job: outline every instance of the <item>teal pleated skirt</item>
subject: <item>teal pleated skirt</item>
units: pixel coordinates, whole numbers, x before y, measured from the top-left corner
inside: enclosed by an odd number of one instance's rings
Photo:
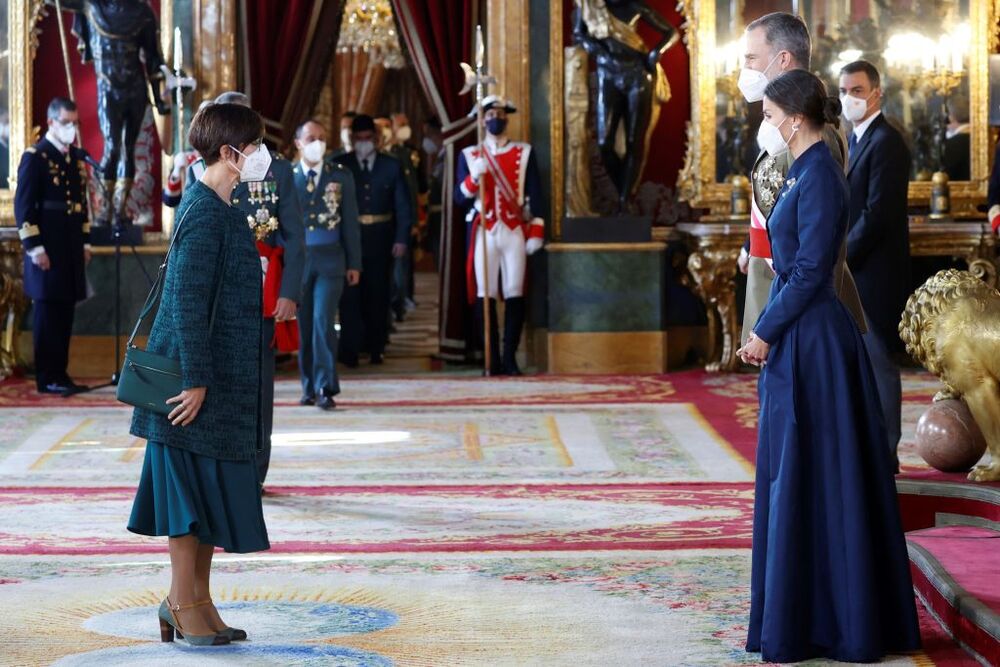
[[[264,520],[256,465],[254,461],[224,461],[152,441],[148,441],[141,475],[127,530],[141,535],[179,537],[194,534],[202,544],[209,544],[233,553],[247,553],[266,550],[270,547]]]

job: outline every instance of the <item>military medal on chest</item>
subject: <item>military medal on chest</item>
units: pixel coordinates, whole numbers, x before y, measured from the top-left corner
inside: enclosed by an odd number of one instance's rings
[[[335,182],[329,182],[323,192],[323,201],[327,208],[327,211],[319,214],[318,219],[319,223],[325,225],[328,230],[334,230],[341,221],[339,209],[342,198],[342,187],[341,183]]]
[[[247,216],[249,226],[253,230],[257,240],[263,240],[279,227],[278,220],[271,212],[269,205],[277,205],[279,199],[276,181],[265,180],[265,181],[247,183],[249,192],[248,199],[251,206],[257,207],[256,212],[252,215]]]
[[[764,208],[768,208],[774,205],[778,193],[782,188],[784,184],[784,175],[777,169],[776,161],[773,157],[769,156],[762,160],[760,168],[757,175],[757,181],[756,185],[760,203]]]

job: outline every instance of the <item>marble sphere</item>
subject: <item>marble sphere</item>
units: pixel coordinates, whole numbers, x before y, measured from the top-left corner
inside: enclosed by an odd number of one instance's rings
[[[915,439],[918,452],[929,465],[938,470],[945,472],[964,472],[970,470],[986,452],[987,444],[982,432],[963,400],[945,399],[933,403],[920,418],[916,428]]]

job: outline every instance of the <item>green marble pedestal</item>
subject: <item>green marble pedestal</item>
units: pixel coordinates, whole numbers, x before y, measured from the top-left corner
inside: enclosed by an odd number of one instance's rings
[[[546,246],[548,257],[548,299],[549,303],[548,366],[552,373],[619,374],[660,373],[666,370],[667,348],[664,295],[665,259],[666,244],[658,242],[638,243],[552,243]]]

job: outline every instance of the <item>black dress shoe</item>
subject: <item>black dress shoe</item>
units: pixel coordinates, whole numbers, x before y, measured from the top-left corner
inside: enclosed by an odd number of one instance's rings
[[[67,384],[59,382],[53,382],[38,388],[38,392],[44,394],[66,395],[72,393],[73,389]]]
[[[336,409],[336,404],[333,397],[323,395],[325,396],[320,397],[316,403],[316,406],[322,410],[328,411]]]
[[[303,395],[299,400],[299,404],[302,406],[311,406],[316,404],[316,400],[315,396]]]
[[[370,363],[373,365],[380,365],[384,363],[383,355],[380,353],[371,353]]]

